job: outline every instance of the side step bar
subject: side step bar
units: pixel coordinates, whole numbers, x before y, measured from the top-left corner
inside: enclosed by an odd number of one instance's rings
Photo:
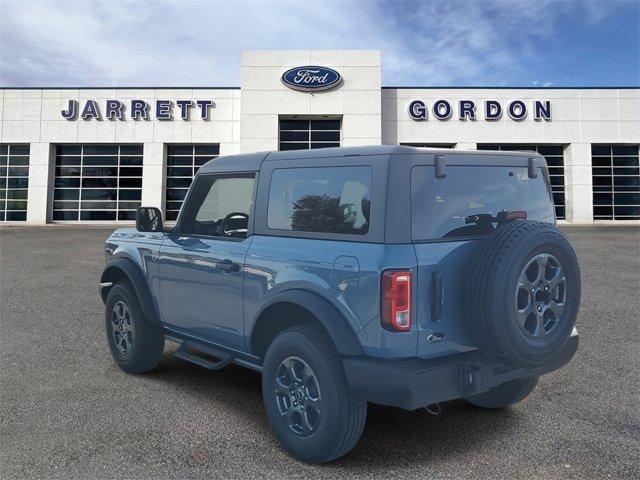
[[[210,347],[206,347],[200,344],[194,344],[185,340],[174,354],[175,356],[210,370],[218,370],[224,368],[234,361],[235,357],[232,353]],[[221,359],[217,361],[211,360],[198,355],[198,351],[206,355],[215,357]]]

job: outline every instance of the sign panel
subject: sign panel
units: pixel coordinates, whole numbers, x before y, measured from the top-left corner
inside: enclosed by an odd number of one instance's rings
[[[453,109],[452,102],[442,99],[434,102],[430,110],[423,100],[412,100],[408,106],[408,112],[411,119],[418,121],[428,120],[429,110],[435,119],[445,121],[452,117],[453,113]],[[526,104],[520,100],[513,100],[507,104],[505,109],[511,119],[515,121],[521,121],[527,118],[529,114],[529,110]],[[459,100],[457,112],[459,120],[477,120],[478,116],[476,102],[471,100]],[[547,100],[543,101],[535,100],[531,106],[534,120],[538,121],[542,120],[547,121],[551,121],[551,103]],[[501,119],[503,115],[503,107],[498,101],[492,100],[486,100],[484,103],[484,120],[491,121],[495,121]]]
[[[341,75],[336,71],[327,67],[317,66],[301,66],[290,69],[283,73],[281,78],[283,83],[288,87],[295,90],[310,92],[328,90],[337,86],[341,83],[342,79]]]
[[[216,105],[212,100],[178,100],[174,102],[170,100],[155,100],[154,106],[144,100],[135,99],[125,102],[120,100],[110,99],[106,100],[103,108],[96,100],[88,99],[82,105],[76,100],[69,100],[67,109],[61,111],[62,117],[71,121],[80,118],[87,120],[101,120],[105,118],[111,120],[125,120],[125,115],[135,120],[149,120],[153,117],[159,120],[174,120],[174,104],[182,120],[189,121],[193,110],[197,111],[202,119],[207,120],[211,109]]]

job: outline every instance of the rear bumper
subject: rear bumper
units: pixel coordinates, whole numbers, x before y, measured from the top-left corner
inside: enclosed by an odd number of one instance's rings
[[[370,402],[412,410],[436,403],[470,396],[515,379],[542,375],[558,369],[569,362],[578,348],[579,337],[575,328],[573,333],[561,351],[549,362],[543,366],[532,369],[516,368],[497,362],[494,357],[475,352],[471,352],[432,359],[420,359],[416,358],[393,360],[377,359],[369,357],[344,358],[343,362],[348,384],[354,392]]]

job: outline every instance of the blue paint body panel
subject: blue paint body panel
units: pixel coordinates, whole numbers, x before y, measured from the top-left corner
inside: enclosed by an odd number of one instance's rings
[[[415,355],[417,332],[409,332],[400,336],[380,328],[380,272],[390,268],[416,268],[415,255],[412,245],[390,245],[369,243],[363,244],[348,242],[260,236],[255,235],[245,265],[245,292],[244,297],[245,333],[249,336],[262,305],[281,292],[294,289],[303,289],[317,294],[336,308],[359,338],[366,354],[383,357],[390,356],[402,357]],[[358,263],[357,290],[352,292],[339,290],[334,283],[335,276],[334,263],[342,264],[339,276],[344,276],[345,264],[353,265]],[[353,272],[348,272],[349,276],[353,279]]]
[[[421,300],[417,305],[418,347],[417,357],[426,358],[469,351],[475,349],[470,326],[466,321],[467,315],[465,297],[466,286],[477,241],[463,241],[422,244],[416,244],[415,248],[418,267],[417,282]],[[431,290],[434,272],[441,275],[443,296],[442,301],[443,309],[439,320],[432,319],[431,300],[426,293]],[[444,339],[436,343],[427,342],[427,337],[432,334],[443,334]]]
[[[192,333],[199,337],[212,340],[236,350],[243,350],[245,346],[243,322],[243,271],[233,272],[222,271],[217,268],[217,263],[227,259],[242,265],[252,239],[248,238],[241,242],[232,242],[203,238],[179,238],[169,237],[162,244],[158,261],[159,278],[158,283],[158,295],[161,307],[161,319],[178,329]]]

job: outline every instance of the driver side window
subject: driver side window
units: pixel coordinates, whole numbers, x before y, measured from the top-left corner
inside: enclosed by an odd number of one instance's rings
[[[191,194],[184,208],[183,216],[180,220],[180,232],[184,234],[231,238],[246,238],[248,223],[253,197],[254,177],[251,173],[247,175],[218,176],[204,175],[198,178]]]

